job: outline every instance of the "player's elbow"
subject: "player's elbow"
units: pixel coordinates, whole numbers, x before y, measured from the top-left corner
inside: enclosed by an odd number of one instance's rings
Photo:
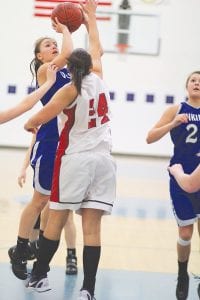
[[[102,57],[104,53],[104,51],[102,47],[100,45],[99,53],[100,51],[100,57]]]
[[[155,142],[159,140],[160,138],[160,136],[158,136],[157,132],[153,129],[149,131],[147,135],[146,140],[147,144],[150,144]]]
[[[147,144],[151,144],[153,141],[150,135],[148,134],[146,138],[146,142]]]
[[[192,183],[188,183],[184,188],[184,190],[188,193],[192,193],[196,192],[200,190],[200,188],[196,183],[190,182]]]

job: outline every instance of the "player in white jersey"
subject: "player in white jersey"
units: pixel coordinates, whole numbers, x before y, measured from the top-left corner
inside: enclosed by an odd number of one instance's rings
[[[109,94],[103,81],[93,72],[83,78],[82,84],[81,95],[78,95],[70,107],[64,110],[68,117],[68,121],[61,135],[54,170],[54,175],[50,206],[54,209],[65,209],[80,210],[80,208],[91,208],[104,210],[105,213],[110,213],[112,209],[115,192],[113,188],[113,164],[112,157],[110,157],[111,147],[110,118],[110,113],[107,102],[109,98]],[[88,175],[91,171],[95,171],[95,180],[90,184],[91,179]]]
[[[72,77],[72,82],[58,91],[44,108],[25,123],[25,129],[32,132],[36,131],[38,126],[47,122],[62,111],[67,115],[67,121],[61,134],[56,156],[51,194],[49,219],[43,235],[40,240],[39,256],[34,265],[28,285],[30,289],[34,288],[40,292],[49,290],[47,275],[49,264],[59,245],[61,231],[67,219],[69,210],[78,211],[82,216],[83,238],[84,245],[83,252],[83,259],[84,279],[78,300],[94,300],[94,293],[97,269],[100,257],[101,245],[101,218],[104,213],[111,214],[116,192],[116,168],[115,163],[110,153],[111,149],[110,115],[109,104],[109,93],[102,79],[101,57],[102,53],[96,21],[95,13],[97,4],[94,0],[88,0],[82,7],[85,14],[85,22],[88,27],[89,39],[89,53],[82,49],[75,49],[68,59],[67,65]]]

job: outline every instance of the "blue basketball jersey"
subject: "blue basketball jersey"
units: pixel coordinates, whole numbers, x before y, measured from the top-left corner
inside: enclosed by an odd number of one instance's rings
[[[182,102],[178,114],[186,113],[188,117],[188,122],[180,125],[170,131],[171,138],[174,145],[174,152],[172,158],[171,156],[170,165],[178,163],[182,164],[184,171],[189,174],[199,165],[200,161],[200,155],[199,157],[200,149],[200,108],[195,108],[190,105],[186,102]],[[170,193],[173,207],[173,211],[179,226],[186,226],[194,223],[200,213],[200,192],[192,193],[188,193],[181,189],[174,177],[170,173]]]
[[[57,118],[56,116],[55,118],[51,120],[47,123],[42,125],[38,130],[36,140],[39,141],[45,140],[48,141],[53,141],[51,140],[58,141],[59,139],[59,134]],[[70,82],[70,75],[67,69],[65,68],[64,68],[57,72],[56,79],[55,83],[43,97],[41,100],[43,106],[47,104],[52,97],[61,87]]]
[[[55,118],[49,121],[48,123],[41,125],[37,133],[35,143],[32,149],[30,160],[31,161],[31,165],[34,171],[33,183],[33,187],[39,192],[43,194],[50,195],[54,164],[55,157],[58,143],[59,139],[59,135],[60,131],[58,119],[56,116]],[[45,105],[49,102],[52,97],[61,87],[70,82],[71,78],[69,73],[67,69],[64,68],[57,72],[56,76],[56,80],[54,84],[44,96],[41,100],[42,104]]]
[[[170,161],[170,165],[177,163],[181,163],[185,172],[190,173],[197,167],[200,162],[200,155],[199,157],[200,149],[200,108],[195,108],[190,105],[186,102],[182,102],[180,107],[179,114],[185,113],[188,117],[188,123],[184,123],[174,128],[170,132],[171,138],[174,145],[174,152],[172,157]]]

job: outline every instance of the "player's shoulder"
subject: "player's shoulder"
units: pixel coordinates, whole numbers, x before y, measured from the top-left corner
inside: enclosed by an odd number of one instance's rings
[[[49,63],[45,63],[43,64],[38,68],[37,73],[37,80],[39,84],[39,86],[45,82],[46,80],[46,74]]]
[[[175,113],[180,109],[181,105],[182,104],[175,104],[171,105],[167,108],[166,108],[165,112],[168,113]]]
[[[43,63],[43,65],[42,63],[38,69],[37,74],[38,75],[39,75],[44,72],[46,72],[49,65],[49,63]]]

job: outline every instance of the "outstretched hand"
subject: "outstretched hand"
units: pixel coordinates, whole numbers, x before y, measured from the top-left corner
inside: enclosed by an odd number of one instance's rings
[[[98,1],[92,0],[86,0],[85,4],[81,3],[80,4],[80,5],[82,9],[84,18],[84,22],[83,22],[87,28],[89,16],[90,15],[92,14],[95,15],[97,6],[98,6]]]
[[[56,80],[56,74],[58,70],[58,67],[54,64],[52,64],[50,63],[47,68],[46,74],[47,80],[48,81],[52,83],[54,83]]]
[[[67,29],[68,30],[67,26],[59,22],[58,18],[56,17],[54,17],[56,18],[51,20],[52,28],[58,33],[63,33],[63,31]]]

